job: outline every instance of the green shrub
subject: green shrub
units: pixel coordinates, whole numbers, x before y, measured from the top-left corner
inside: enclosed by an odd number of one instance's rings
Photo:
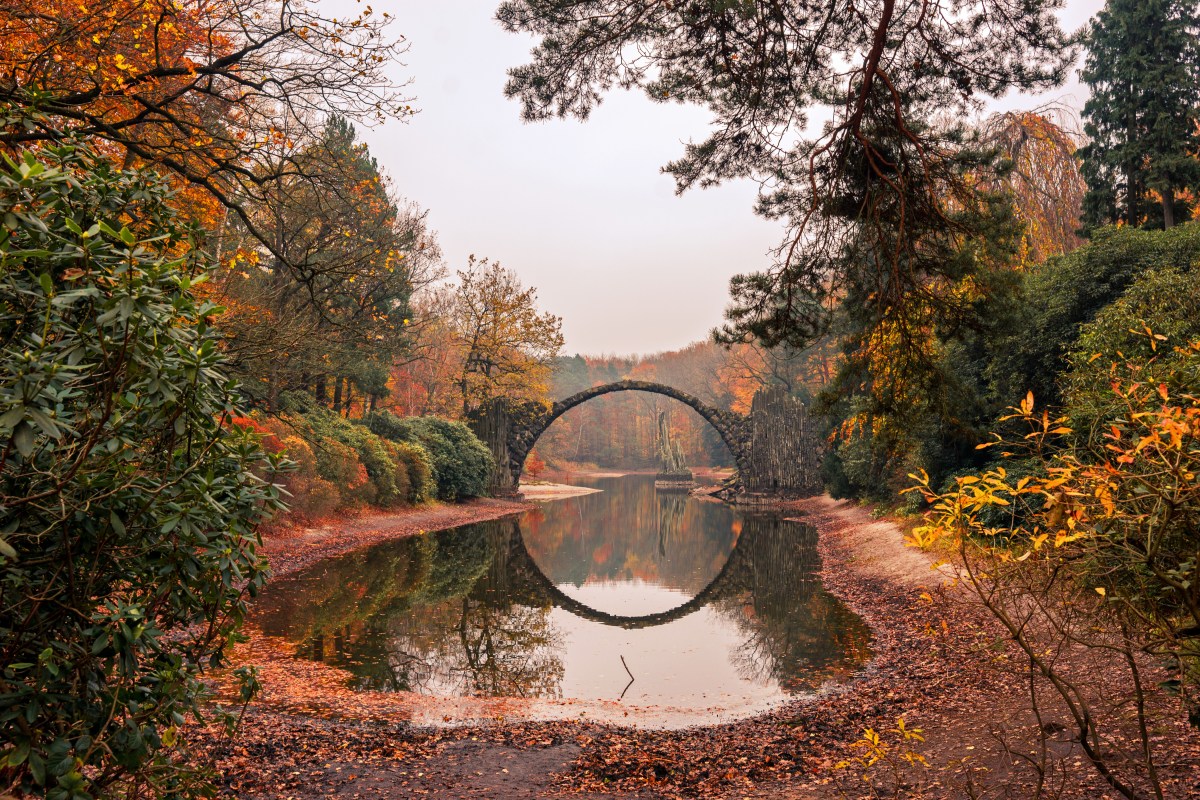
[[[314,408],[303,415],[303,423],[310,433],[312,445],[321,459],[320,451],[326,450],[333,454],[337,453],[339,445],[350,450],[365,472],[366,482],[360,486],[356,483],[340,483],[332,478],[336,484],[355,493],[353,496],[363,502],[385,508],[393,507],[408,502],[409,482],[406,468],[389,451],[384,440],[364,426],[348,420],[333,412],[322,408]]]
[[[1060,405],[1058,376],[1068,368],[1067,355],[1076,348],[1081,326],[1092,321],[1100,311],[1121,296],[1138,277],[1153,270],[1170,269],[1187,272],[1200,263],[1200,223],[1187,223],[1162,232],[1127,228],[1106,228],[1094,232],[1091,243],[1065,256],[1052,258],[1030,271],[1023,280],[1020,304],[1006,334],[995,338],[989,346],[990,356],[987,371],[993,394],[1005,406],[1012,405],[1032,389],[1038,404]]]
[[[375,412],[366,419],[366,423],[374,433],[395,441],[414,442],[420,444],[430,457],[439,500],[452,501],[486,494],[494,462],[490,451],[465,424],[434,417],[420,417],[400,418],[388,412]]]
[[[1178,363],[1183,356],[1178,349],[1200,339],[1200,270],[1181,271],[1168,268],[1145,273],[1131,285],[1122,297],[1099,312],[1093,321],[1082,328],[1076,347],[1069,357],[1070,368],[1062,380],[1065,403],[1075,434],[1092,445],[1103,445],[1103,434],[1122,412],[1124,403],[1111,389],[1115,375],[1128,363],[1139,363],[1143,381],[1164,385],[1173,392],[1200,393],[1194,370],[1185,369]]]
[[[417,442],[417,436],[414,428],[410,423],[414,418],[402,418],[388,411],[377,411],[371,413],[365,418],[364,422],[373,433],[395,442]]]
[[[356,451],[351,447],[335,439],[314,434],[311,430],[306,430],[305,437],[314,454],[318,474],[337,488],[340,497],[339,505],[343,507],[370,502],[375,497],[375,488],[371,483],[366,469],[359,459]]]
[[[229,422],[236,414],[236,387],[221,375],[225,363],[206,319],[215,308],[197,300],[190,289],[208,275],[208,265],[166,203],[168,189],[151,174],[119,170],[83,148],[56,147],[0,164],[0,591],[0,793],[34,794],[62,800],[102,796],[196,796],[209,790],[186,763],[180,725],[198,712],[205,693],[201,671],[219,664],[243,617],[245,596],[257,593],[266,576],[257,527],[264,516],[281,507],[276,489],[253,472],[274,472],[253,434]]]
[[[406,474],[408,490],[408,502],[414,504],[428,501],[437,495],[437,485],[434,475],[431,459],[428,453],[421,445],[414,442],[388,441],[399,469],[401,466]]]

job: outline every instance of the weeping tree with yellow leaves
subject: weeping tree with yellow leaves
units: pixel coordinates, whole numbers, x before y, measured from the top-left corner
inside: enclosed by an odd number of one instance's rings
[[[1028,111],[1011,111],[993,115],[984,121],[980,129],[983,140],[1012,162],[1012,169],[998,180],[991,176],[984,177],[995,188],[1007,191],[1012,195],[1018,216],[1025,224],[1022,261],[1029,264],[1039,263],[1050,257],[1072,251],[1084,243],[1080,234],[1083,198],[1087,188],[1081,173],[1077,150],[1083,138],[1071,111],[1057,107],[1049,107]]]

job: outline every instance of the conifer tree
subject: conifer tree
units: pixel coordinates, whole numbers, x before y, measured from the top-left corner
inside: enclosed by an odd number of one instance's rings
[[[1088,54],[1082,76],[1092,92],[1083,112],[1085,131],[1092,141],[1081,151],[1088,190],[1084,202],[1084,223],[1089,227],[1118,222],[1140,226],[1161,216],[1163,227],[1170,228],[1189,212],[1183,190],[1200,186],[1200,44],[1200,14],[1194,0],[1110,0],[1094,20],[1087,35]]]

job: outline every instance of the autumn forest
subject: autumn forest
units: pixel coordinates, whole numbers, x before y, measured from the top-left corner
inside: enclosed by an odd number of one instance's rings
[[[311,0],[5,0],[0,5],[0,798],[262,798],[1200,798],[1200,10],[1189,0],[503,0],[482,10],[495,32],[532,48],[505,73],[506,113],[527,123],[593,125],[606,98],[703,112],[704,135],[627,120],[643,139],[680,143],[662,170],[683,202],[709,188],[752,187],[756,200],[740,211],[773,226],[775,246],[722,265],[724,318],[696,318],[708,335],[683,347],[577,353],[570,323],[514,260],[446,230],[393,166],[435,157],[390,146],[389,131],[423,126],[421,74],[406,75],[411,7]],[[553,221],[530,217],[518,236],[554,251]],[[551,255],[566,278],[585,243]],[[637,328],[639,315],[607,308],[606,325]],[[547,146],[535,158],[551,172],[570,168]],[[599,217],[596,237],[622,238]]]

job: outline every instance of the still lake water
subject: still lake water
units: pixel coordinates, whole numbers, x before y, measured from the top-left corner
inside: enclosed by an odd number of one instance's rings
[[[671,727],[752,715],[850,676],[870,657],[870,634],[864,623],[821,586],[814,528],[767,513],[743,513],[718,502],[655,491],[651,475],[577,481],[603,490],[598,493],[543,502],[523,515],[390,542],[318,564],[274,583],[255,605],[253,619],[266,635],[286,637],[298,658],[316,660],[346,670],[355,689],[445,696],[537,698],[543,700],[616,701],[627,707],[670,709]]]

